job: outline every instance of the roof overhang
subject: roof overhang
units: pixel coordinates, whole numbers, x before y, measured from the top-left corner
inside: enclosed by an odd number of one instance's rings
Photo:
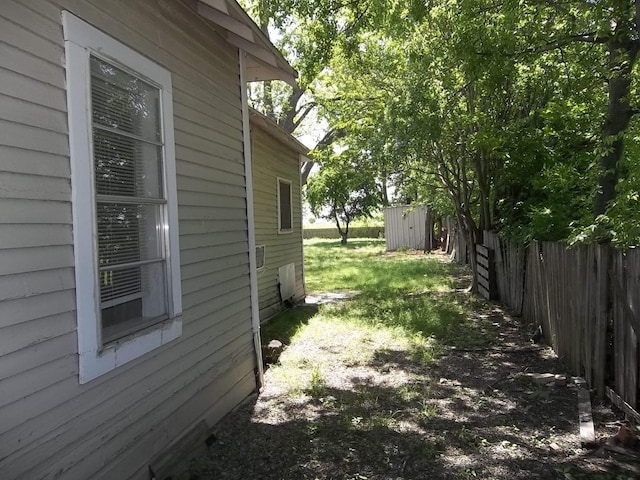
[[[307,156],[310,149],[300,142],[292,135],[278,125],[272,120],[266,116],[251,107],[249,110],[250,119],[250,123],[264,131],[268,134],[300,155],[301,161],[304,156],[305,161],[309,161]]]
[[[199,15],[223,29],[226,34],[226,40],[243,51],[247,54],[246,71],[246,77],[247,81],[283,80],[292,86],[296,84],[297,73],[269,39],[235,0],[197,0],[197,11]]]

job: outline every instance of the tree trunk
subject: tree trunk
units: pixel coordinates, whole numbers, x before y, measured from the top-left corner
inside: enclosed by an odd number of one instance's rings
[[[289,133],[293,133],[298,125],[295,119],[297,114],[299,113],[298,108],[298,104],[305,91],[298,86],[294,86],[291,94],[288,98],[287,110],[283,113],[283,117],[280,126]]]
[[[334,215],[334,219],[339,233],[341,238],[341,245],[346,245],[347,243],[348,234],[349,228],[349,220],[346,221],[344,231],[342,228],[339,221],[338,217],[335,213]]]
[[[387,172],[384,167],[380,172],[381,183],[380,187],[382,196],[382,207],[386,207],[390,205],[387,182],[388,176]]]
[[[301,186],[302,186],[306,185],[309,176],[314,165],[314,163],[310,161],[308,162],[304,162],[304,163],[301,169]]]
[[[472,272],[472,283],[469,289],[474,293],[478,291],[477,282],[477,256],[475,247],[475,243],[477,238],[477,228],[471,212],[466,208],[460,204],[456,204],[455,207],[456,218],[460,234],[462,234],[466,241],[469,258],[469,262]]]
[[[467,210],[463,212],[463,221],[462,232],[465,236],[469,258],[469,262],[472,272],[472,278],[471,291],[476,294],[478,290],[478,284],[477,279],[478,275],[477,262],[477,255],[475,245],[477,241],[477,228],[473,219],[471,212]]]
[[[474,159],[474,166],[476,171],[479,194],[479,230],[490,230],[492,225],[490,199],[491,195],[490,160],[488,155],[484,152],[479,152]]]
[[[265,114],[270,118],[275,121],[277,120],[275,115],[274,108],[272,90],[272,81],[265,81],[263,87],[263,99]]]
[[[610,202],[614,200],[616,195],[616,188],[620,171],[620,163],[624,150],[624,134],[634,113],[630,103],[630,97],[631,73],[638,54],[638,44],[634,41],[618,42],[613,40],[609,42],[609,66],[611,74],[608,84],[608,106],[605,123],[603,130],[604,151],[599,160],[601,171],[598,181],[596,193],[594,197],[593,210],[594,218],[605,213]]]

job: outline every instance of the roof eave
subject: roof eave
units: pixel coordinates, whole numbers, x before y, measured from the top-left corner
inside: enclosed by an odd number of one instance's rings
[[[281,53],[235,0],[197,0],[197,11],[199,15],[226,31],[226,40],[246,53],[247,57],[246,72],[247,81],[283,80],[293,86],[296,86],[297,72],[290,65]]]
[[[250,118],[250,122],[271,135],[300,155],[307,157],[310,149],[285,130],[272,120],[258,111],[252,108],[249,109]]]

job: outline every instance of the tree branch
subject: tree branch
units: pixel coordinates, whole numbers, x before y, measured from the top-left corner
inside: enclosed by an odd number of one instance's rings
[[[302,112],[298,111],[296,118],[293,121],[293,127],[294,131],[304,120],[318,104],[315,102],[309,102],[303,107]]]
[[[526,55],[534,55],[556,50],[575,42],[594,44],[605,44],[609,42],[612,37],[606,36],[597,36],[597,34],[593,32],[585,33],[570,35],[557,41],[549,42],[541,46],[528,48],[519,51],[511,52],[500,52],[500,53],[485,51],[477,51],[476,54],[485,57],[496,56],[496,55],[508,58],[518,57]]]
[[[314,163],[309,161],[310,162],[305,162],[302,167],[301,174],[301,186],[306,185],[309,176],[314,165]]]

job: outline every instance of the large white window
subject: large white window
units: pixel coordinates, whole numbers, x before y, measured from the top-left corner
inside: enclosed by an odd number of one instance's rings
[[[170,72],[71,14],[63,12],[66,53],[67,82],[72,178],[80,383],[84,383],[178,337],[181,333],[181,302],[171,80]]]
[[[292,203],[292,182],[281,178],[277,178],[278,216],[278,233],[291,233],[292,231],[293,220]]]

